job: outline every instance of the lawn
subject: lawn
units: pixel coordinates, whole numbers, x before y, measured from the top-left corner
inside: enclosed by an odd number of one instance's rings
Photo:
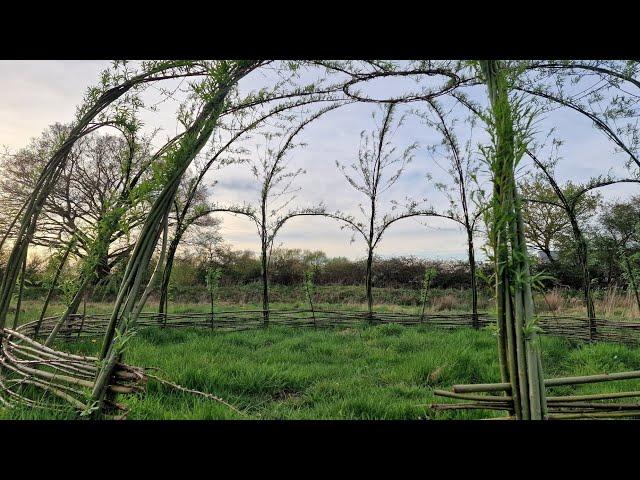
[[[365,325],[361,327],[318,330],[281,327],[228,333],[197,330],[164,330],[148,328],[140,330],[130,344],[126,359],[129,364],[159,368],[157,375],[187,387],[216,394],[245,412],[243,416],[214,401],[173,390],[152,380],[146,393],[140,396],[120,396],[119,400],[130,408],[129,419],[467,419],[500,416],[501,412],[481,411],[455,411],[433,412],[423,406],[436,400],[432,392],[434,388],[447,388],[456,383],[499,381],[496,340],[489,330],[460,329],[452,331],[439,330],[429,326]],[[600,373],[640,369],[640,349],[605,343],[590,345],[549,337],[543,339],[543,361],[546,377]],[[588,393],[622,389],[640,389],[640,381],[630,380],[626,382],[555,388],[554,393]],[[0,410],[0,418],[68,418],[72,415],[27,409],[14,411]],[[66,349],[94,354],[100,340],[66,345]]]

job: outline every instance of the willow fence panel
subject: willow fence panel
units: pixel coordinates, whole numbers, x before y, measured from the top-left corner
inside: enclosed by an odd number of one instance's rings
[[[442,313],[421,315],[395,312],[378,312],[371,314],[362,311],[289,309],[289,310],[269,310],[269,325],[302,328],[339,328],[370,324],[428,325],[444,329],[451,329],[476,326],[482,328],[495,325],[495,321],[488,313],[479,313],[475,319],[472,313]],[[219,331],[236,331],[260,328],[264,326],[263,319],[263,310],[229,310],[215,312],[214,314],[202,312],[161,314],[149,312],[142,312],[137,323],[142,328],[194,328]],[[586,317],[558,316],[538,316],[538,322],[543,334],[564,337],[574,340],[591,341],[590,320]],[[98,337],[104,334],[109,318],[106,314],[75,314],[70,316],[60,331],[59,338],[64,341],[73,341],[83,337]],[[634,345],[640,344],[640,322],[595,319],[596,333],[594,341],[606,341]],[[47,317],[41,322],[38,337],[49,335],[59,317]],[[22,324],[17,330],[31,338],[35,336],[37,321]]]

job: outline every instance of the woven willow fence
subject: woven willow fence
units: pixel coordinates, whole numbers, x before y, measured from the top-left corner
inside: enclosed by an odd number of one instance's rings
[[[75,355],[49,348],[18,331],[3,329],[1,338],[0,373],[0,404],[6,407],[26,406],[32,408],[43,408],[51,410],[67,410],[72,407],[83,415],[88,415],[93,412],[94,404],[90,399],[99,364],[97,357]],[[147,380],[144,369],[117,363],[107,387],[107,397],[104,403],[104,415],[109,418],[121,418],[126,412],[126,408],[115,401],[116,394],[142,392]],[[58,402],[45,401],[45,396],[48,401],[52,398]]]
[[[443,314],[423,316],[398,313],[376,313],[371,316],[367,312],[320,310],[269,310],[269,325],[305,328],[323,328],[356,326],[368,323],[385,324],[390,323],[408,325],[428,324],[446,329],[473,326],[483,327],[492,323],[485,314],[478,315],[475,323],[472,314]],[[263,310],[246,310],[244,311],[226,311],[216,312],[213,317],[208,313],[191,313],[169,314],[141,313],[137,323],[139,327],[174,328],[196,328],[220,331],[237,331],[263,327]],[[68,341],[83,337],[97,337],[103,335],[109,319],[107,315],[102,314],[71,315],[60,330],[58,338]],[[38,330],[38,338],[46,337],[58,320],[58,316],[44,318]],[[27,336],[34,337],[37,327],[37,321],[22,324],[18,329]]]
[[[270,325],[306,328],[348,327],[369,323],[377,324],[430,325],[440,328],[447,329],[475,326],[481,328],[495,324],[495,320],[485,313],[478,314],[476,318],[471,314],[462,313],[417,315],[404,313],[374,313],[371,317],[367,312],[324,310],[269,310]],[[263,327],[263,310],[217,311],[212,317],[210,313],[179,313],[169,314],[141,313],[138,324],[141,328],[151,327],[168,328],[196,328],[220,331],[237,331]],[[544,334],[564,337],[569,339],[589,341],[591,332],[589,318],[563,316],[540,316],[539,324]],[[60,331],[59,338],[70,342],[82,337],[98,337],[104,334],[109,318],[104,314],[71,315]],[[636,345],[640,344],[640,322],[615,321],[602,319],[596,319],[596,333],[594,340]],[[43,319],[39,329],[38,338],[47,336],[57,321],[59,317],[50,317]],[[35,336],[37,321],[22,324],[18,329],[21,333],[31,338]]]
[[[545,418],[559,420],[611,418],[640,418],[640,403],[636,402],[629,403],[617,402],[618,400],[636,397],[640,397],[640,391],[622,391],[605,393],[580,395],[545,396],[545,400],[548,413]],[[470,410],[474,409],[491,410],[500,410],[508,412],[508,416],[493,419],[515,419],[515,409],[510,383],[493,383],[491,384],[468,384],[452,386],[451,391],[439,390],[433,390],[436,396],[446,397],[463,403],[449,403],[431,404],[430,408],[434,410]],[[640,378],[640,371],[630,371],[605,374],[545,379],[544,384],[545,389],[562,386],[588,384],[636,379]]]

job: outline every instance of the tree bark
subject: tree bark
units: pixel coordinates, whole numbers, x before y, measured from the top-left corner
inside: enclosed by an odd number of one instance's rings
[[[368,316],[370,321],[374,320],[373,319],[373,302],[372,279],[373,253],[373,248],[369,247],[366,268],[366,292],[368,311]]]
[[[467,230],[468,242],[468,259],[470,271],[471,288],[472,296],[472,323],[474,328],[479,328],[478,307],[478,296],[477,277],[475,255],[472,230]]]
[[[576,243],[578,260],[579,261],[582,274],[583,292],[583,296],[589,321],[590,339],[594,340],[597,334],[595,309],[592,294],[590,273],[588,267],[588,247],[586,241],[573,212],[568,212],[572,228],[573,235]]]
[[[158,310],[159,314],[167,314],[166,310],[168,305],[168,292],[172,270],[177,249],[182,236],[177,233],[173,238],[168,248],[166,262],[163,270],[163,274],[161,283]]]

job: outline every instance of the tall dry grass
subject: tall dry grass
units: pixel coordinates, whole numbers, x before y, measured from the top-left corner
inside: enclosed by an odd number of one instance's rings
[[[561,293],[558,289],[554,288],[554,289],[548,292],[544,292],[542,295],[542,300],[541,305],[542,309],[552,313],[557,313],[565,309],[565,299]]]
[[[625,291],[615,285],[604,290],[602,298],[595,302],[597,314],[605,318],[616,317],[636,318],[640,317],[636,300],[631,290]]]
[[[457,306],[458,302],[457,298],[452,295],[449,294],[434,298],[433,303],[433,307],[435,311],[453,310]]]

